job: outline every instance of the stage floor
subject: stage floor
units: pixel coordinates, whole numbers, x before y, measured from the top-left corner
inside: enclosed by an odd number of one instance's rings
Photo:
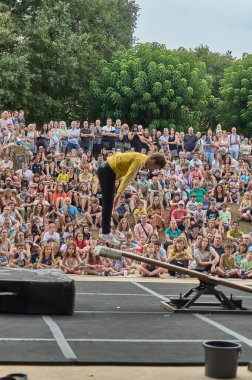
[[[74,316],[52,316],[0,315],[0,363],[61,364],[116,364],[183,365],[204,364],[204,352],[201,343],[206,340],[229,340],[242,343],[242,352],[240,363],[246,363],[252,359],[252,338],[251,315],[215,314],[171,314],[160,305],[160,301],[165,301],[170,297],[186,291],[193,285],[188,281],[179,282],[155,281],[138,282],[135,278],[110,280],[105,278],[101,281],[85,277],[85,280],[76,282],[76,304]],[[252,295],[232,290],[233,295],[242,297],[245,306],[252,308]],[[227,295],[231,293],[228,289],[223,289]]]

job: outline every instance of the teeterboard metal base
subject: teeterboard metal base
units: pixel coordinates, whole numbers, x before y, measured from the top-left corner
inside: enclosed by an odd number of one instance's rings
[[[206,282],[200,281],[198,286],[192,288],[187,292],[183,296],[182,294],[177,298],[170,298],[169,302],[160,302],[166,309],[175,313],[190,313],[194,312],[201,313],[221,313],[244,314],[252,314],[252,310],[244,308],[242,305],[242,299],[235,298],[231,295],[229,298],[221,291],[216,289],[217,284],[213,283]],[[197,302],[198,299],[204,295],[207,296],[211,296],[218,300],[218,302]]]
[[[240,314],[238,315],[245,314],[252,315],[252,309],[228,309],[223,307],[219,304],[215,303],[198,303],[189,308],[179,308],[172,306],[169,302],[161,301],[161,305],[167,310],[173,313],[189,313],[208,314],[225,313],[236,314]]]

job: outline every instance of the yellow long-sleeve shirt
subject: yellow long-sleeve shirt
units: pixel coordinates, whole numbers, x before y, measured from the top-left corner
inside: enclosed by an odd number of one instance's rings
[[[149,157],[149,156],[140,153],[134,152],[127,153],[116,153],[109,157],[108,157],[107,161],[109,165],[116,175],[117,180],[124,177],[118,189],[117,194],[118,198],[122,194],[127,185],[134,176],[145,164]]]

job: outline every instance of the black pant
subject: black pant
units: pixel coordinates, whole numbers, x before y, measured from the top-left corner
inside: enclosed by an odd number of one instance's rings
[[[114,172],[107,163],[98,168],[97,172],[102,194],[102,234],[106,234],[110,233],[111,228],[110,224],[111,220],[113,205],[115,189],[115,184],[116,176]]]
[[[98,156],[101,152],[102,146],[101,144],[93,144],[93,148],[92,153],[93,151],[93,156],[94,156],[96,160]]]

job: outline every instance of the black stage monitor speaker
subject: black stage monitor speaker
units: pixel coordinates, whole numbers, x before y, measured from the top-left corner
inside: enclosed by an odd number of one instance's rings
[[[61,314],[70,315],[74,312],[75,290],[75,281],[69,278],[59,269],[37,270],[21,269],[1,268],[0,273],[0,313],[14,314]]]

